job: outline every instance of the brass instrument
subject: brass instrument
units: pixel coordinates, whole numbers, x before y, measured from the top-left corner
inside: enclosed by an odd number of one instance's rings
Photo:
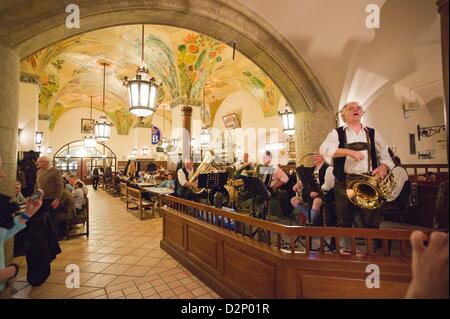
[[[383,203],[391,196],[395,189],[396,184],[392,170],[383,180],[377,175],[359,174],[359,178],[352,179],[347,182],[346,190],[346,194],[350,201],[355,205],[362,208],[373,210],[380,208]]]
[[[200,174],[211,173],[216,173],[219,171],[210,164],[214,161],[214,152],[212,151],[208,151],[202,162],[198,167],[189,180],[189,184],[190,182],[192,184],[196,182]],[[206,188],[193,188],[193,194],[198,195],[204,192]]]

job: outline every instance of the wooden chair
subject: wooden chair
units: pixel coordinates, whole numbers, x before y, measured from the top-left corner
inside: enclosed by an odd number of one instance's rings
[[[141,190],[131,187],[127,187],[127,199],[126,203],[127,211],[134,210],[138,210],[138,218],[141,220],[147,219],[155,217],[155,202],[149,201],[142,198],[142,194]],[[132,207],[130,207],[130,204],[135,205]]]
[[[127,198],[127,186],[126,182],[120,182],[120,200],[125,200],[126,202]]]
[[[75,210],[72,217],[67,218],[66,231],[66,240],[67,240],[74,237],[84,236],[89,237],[89,200],[87,196],[84,197],[85,202],[83,206],[83,209],[81,214],[77,214]],[[78,225],[83,224],[84,230],[85,231],[78,232],[71,232],[71,228],[76,225]]]

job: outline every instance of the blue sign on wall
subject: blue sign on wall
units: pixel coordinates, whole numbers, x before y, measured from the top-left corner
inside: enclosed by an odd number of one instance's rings
[[[159,143],[161,136],[160,129],[155,126],[152,127],[151,141],[152,145],[155,145]]]

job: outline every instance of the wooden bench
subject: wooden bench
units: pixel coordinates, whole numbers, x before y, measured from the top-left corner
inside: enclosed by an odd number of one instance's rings
[[[125,200],[126,202],[127,196],[127,186],[126,182],[120,182],[120,200]]]
[[[146,200],[142,198],[142,194],[141,190],[131,187],[127,187],[127,199],[126,203],[127,211],[134,210],[138,210],[138,218],[141,220],[147,219],[155,217],[155,202]],[[129,207],[131,203],[133,206]]]
[[[75,237],[84,236],[89,237],[89,200],[87,196],[84,197],[85,202],[83,206],[83,209],[81,214],[77,214],[75,210],[72,217],[67,218],[66,229],[66,234],[65,236],[67,241],[68,239]],[[85,231],[77,232],[71,232],[71,228],[76,225],[78,225],[83,224],[84,230]]]

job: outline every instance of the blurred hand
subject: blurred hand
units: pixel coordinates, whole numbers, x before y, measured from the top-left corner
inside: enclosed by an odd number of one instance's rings
[[[448,299],[449,295],[449,247],[448,234],[441,232],[432,232],[429,239],[422,231],[416,231],[411,234],[412,256],[412,280],[405,298],[436,299]],[[428,246],[425,246],[424,241],[429,240]]]
[[[359,161],[364,159],[364,156],[362,152],[358,151],[350,150],[350,152],[349,156],[353,158],[354,160]]]
[[[42,199],[33,200],[30,198],[29,197],[26,201],[26,205],[25,212],[29,217],[32,217],[39,209],[42,205]]]
[[[58,199],[54,199],[51,204],[52,205],[50,205],[52,209],[56,209],[60,204],[60,200]]]
[[[316,192],[310,192],[310,196],[311,198],[315,198],[319,196],[320,195]]]
[[[387,173],[387,169],[386,165],[382,164],[379,166],[374,170],[372,172],[373,175],[377,175],[382,179],[384,179],[386,177]]]

